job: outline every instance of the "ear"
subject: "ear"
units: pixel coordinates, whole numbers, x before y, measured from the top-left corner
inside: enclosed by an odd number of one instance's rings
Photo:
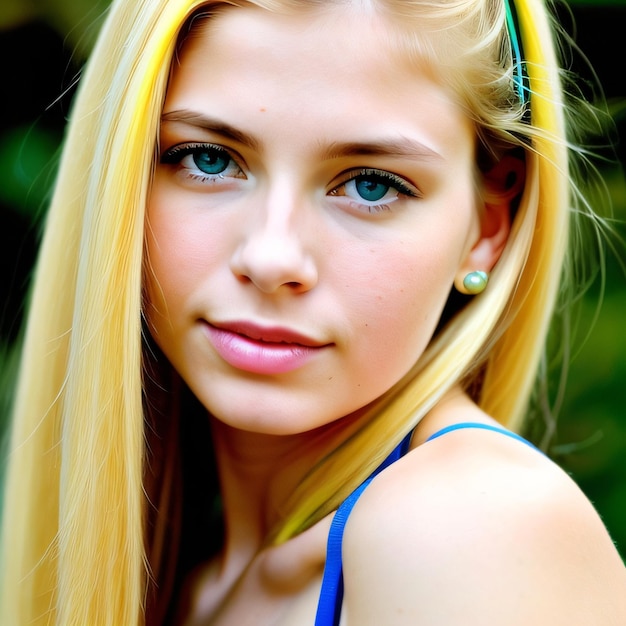
[[[462,283],[469,273],[479,271],[489,274],[499,259],[509,237],[512,221],[514,202],[522,191],[525,181],[525,164],[523,159],[508,152],[493,168],[483,175],[481,194],[479,199],[483,204],[480,217],[480,231],[479,236],[458,271],[454,283],[458,291],[466,294],[470,293]]]

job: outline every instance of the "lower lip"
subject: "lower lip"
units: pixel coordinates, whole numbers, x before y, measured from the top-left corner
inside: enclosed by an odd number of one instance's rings
[[[214,327],[207,324],[205,328],[210,341],[221,358],[233,367],[248,372],[268,375],[285,373],[298,369],[307,363],[321,348],[287,343],[273,343],[257,341],[236,333]]]

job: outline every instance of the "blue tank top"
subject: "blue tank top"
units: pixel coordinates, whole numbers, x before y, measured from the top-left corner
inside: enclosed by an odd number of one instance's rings
[[[344,500],[337,510],[332,521],[327,544],[326,559],[316,617],[315,626],[338,626],[341,614],[343,595],[342,550],[343,535],[346,522],[353,507],[362,493],[376,476],[387,467],[406,454],[409,448],[412,432],[410,432],[372,474]],[[516,439],[538,450],[535,446],[522,437],[511,431],[503,428],[482,423],[468,422],[463,422],[446,427],[436,432],[427,439],[428,442],[454,430],[470,428],[483,429],[498,432]]]

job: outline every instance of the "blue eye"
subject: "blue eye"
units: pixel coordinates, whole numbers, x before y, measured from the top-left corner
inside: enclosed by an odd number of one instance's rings
[[[371,213],[391,210],[389,205],[403,198],[417,198],[422,197],[418,190],[401,177],[385,170],[371,169],[360,169],[348,174],[348,179],[331,190],[329,196],[344,197],[350,200],[359,207]]]
[[[228,153],[221,149],[214,148],[210,148],[194,151],[191,156],[198,169],[207,174],[211,174],[216,175],[221,174],[226,170],[232,159]]]
[[[166,151],[161,157],[161,163],[176,166],[178,170],[188,178],[201,183],[223,181],[227,179],[245,179],[246,175],[231,154],[224,148],[218,145],[199,143],[190,143],[175,146]]]
[[[365,176],[358,176],[353,180],[355,191],[365,200],[373,202],[379,201],[386,195],[390,188],[390,185],[382,182],[374,178]]]

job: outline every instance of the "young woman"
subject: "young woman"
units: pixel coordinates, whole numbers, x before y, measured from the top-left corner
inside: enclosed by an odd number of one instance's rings
[[[556,54],[552,19],[540,0],[374,1],[273,1],[213,3],[188,0],[114,1],[76,100],[34,283],[15,409],[4,503],[2,624],[116,625],[147,624],[282,625],[616,625],[626,622],[626,571],[596,511],[568,476],[519,436],[556,299],[564,280],[568,225],[579,209],[571,171],[573,127]]]

